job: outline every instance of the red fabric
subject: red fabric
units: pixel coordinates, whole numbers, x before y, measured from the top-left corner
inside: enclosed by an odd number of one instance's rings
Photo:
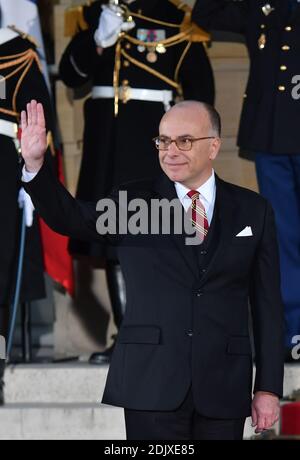
[[[284,404],[281,408],[281,435],[300,435],[300,402],[295,402],[291,403]]]
[[[206,236],[209,229],[209,225],[204,205],[202,203],[199,197],[200,195],[198,191],[191,190],[187,194],[192,201],[191,212],[192,210],[192,223],[196,228],[196,230],[201,242],[205,239]]]
[[[43,246],[44,262],[45,270],[50,277],[56,282],[63,286],[73,298],[75,289],[74,280],[74,275],[72,258],[68,251],[68,246],[69,238],[58,234],[49,228],[45,222],[40,217],[40,223],[41,237]],[[62,160],[62,155],[60,151],[57,151],[56,155],[58,175],[60,181],[64,184],[65,182]]]

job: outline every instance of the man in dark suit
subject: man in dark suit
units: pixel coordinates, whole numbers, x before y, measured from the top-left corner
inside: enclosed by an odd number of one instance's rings
[[[269,200],[274,210],[278,232],[280,256],[282,293],[287,324],[286,337],[287,359],[292,360],[290,351],[296,342],[292,338],[300,334],[300,197],[300,146],[298,133],[299,129],[300,106],[296,83],[300,74],[299,56],[300,48],[300,0],[244,0],[240,1],[224,0],[197,0],[193,13],[193,20],[207,30],[231,31],[244,34],[251,63],[249,77],[242,110],[238,140],[241,156],[255,160],[259,188],[262,195]]]
[[[199,245],[186,245],[186,234],[174,231],[157,233],[113,231],[114,224],[124,224],[121,218],[115,223],[116,214],[109,220],[110,233],[107,237],[117,245],[125,278],[128,297],[127,310],[116,342],[103,399],[104,403],[124,407],[128,439],[242,439],[245,417],[251,415],[257,431],[268,429],[278,419],[279,407],[278,398],[282,393],[283,369],[283,321],[276,236],[272,209],[265,199],[253,192],[222,181],[213,171],[212,164],[220,148],[220,116],[207,104],[191,101],[178,104],[163,116],[160,126],[160,135],[155,141],[163,174],[159,179],[129,183],[110,195],[111,201],[122,216],[126,210],[121,203],[120,191],[126,191],[131,210],[138,199],[152,208],[153,200],[163,200],[164,205],[174,199],[188,211],[184,218],[192,219]],[[33,101],[22,114],[22,154],[25,161],[22,180],[38,211],[52,228],[61,233],[89,240],[105,238],[100,232],[104,213],[96,210],[96,205],[74,199],[56,179],[44,158],[45,132],[42,106]],[[253,401],[251,396],[252,382],[252,363],[248,324],[248,299],[251,303],[257,369]],[[100,202],[97,209],[104,205]]]
[[[157,176],[160,171],[158,159],[153,153],[152,139],[156,128],[167,107],[178,98],[193,99],[214,104],[214,83],[212,70],[205,47],[210,37],[191,23],[191,8],[179,0],[151,0],[117,1],[99,0],[67,12],[67,16],[75,14],[75,27],[79,17],[82,30],[77,31],[63,54],[59,67],[60,77],[69,88],[81,87],[89,82],[93,85],[91,97],[85,103],[84,116],[85,124],[82,161],[76,198],[89,201],[95,201],[106,196],[112,188],[128,181]],[[89,257],[89,261],[105,267],[114,321],[118,329],[122,321],[126,302],[123,279],[116,252],[104,242],[88,242],[75,239],[70,241],[71,254]],[[91,363],[101,363],[110,359],[110,348],[103,353],[92,354]],[[111,40],[105,40],[102,29],[103,24]],[[118,104],[114,98],[118,86],[120,90]],[[123,23],[118,13],[126,11]],[[132,149],[133,138],[139,149]]]

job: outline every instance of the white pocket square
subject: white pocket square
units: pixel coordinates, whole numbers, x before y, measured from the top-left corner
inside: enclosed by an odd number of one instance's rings
[[[244,228],[241,232],[236,235],[236,237],[244,237],[253,236],[253,234],[251,226],[248,226]]]

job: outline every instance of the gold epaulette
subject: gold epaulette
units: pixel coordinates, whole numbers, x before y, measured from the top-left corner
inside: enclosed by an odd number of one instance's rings
[[[12,30],[17,33],[17,34],[21,36],[21,38],[25,39],[32,43],[37,49],[38,47],[39,49],[40,45],[37,40],[33,36],[26,33],[17,28],[15,25],[11,25],[7,27]]]
[[[84,15],[84,6],[88,6],[93,2],[89,1],[84,5],[80,5],[82,6],[68,8],[65,12],[64,19],[64,35],[67,37],[72,37],[80,30],[87,30],[89,26],[85,20]]]
[[[192,31],[190,36],[190,40],[195,43],[196,42],[202,42],[206,43],[210,41],[211,39],[211,35],[207,32],[198,26],[194,23],[190,23],[192,24]]]
[[[167,0],[171,3],[178,9],[183,10],[185,12],[192,12],[192,7],[186,4],[184,1],[180,0]]]
[[[192,27],[192,32],[190,35],[190,41],[195,42],[209,42],[211,38],[211,35],[198,26],[192,22],[192,7],[188,5],[182,0],[167,0],[171,3],[178,9],[184,11],[185,15],[181,27],[181,32],[185,32]]]

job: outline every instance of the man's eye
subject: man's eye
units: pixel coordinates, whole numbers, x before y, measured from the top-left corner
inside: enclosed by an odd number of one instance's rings
[[[182,138],[181,137],[180,142],[185,143],[190,143],[191,139],[189,138]]]

